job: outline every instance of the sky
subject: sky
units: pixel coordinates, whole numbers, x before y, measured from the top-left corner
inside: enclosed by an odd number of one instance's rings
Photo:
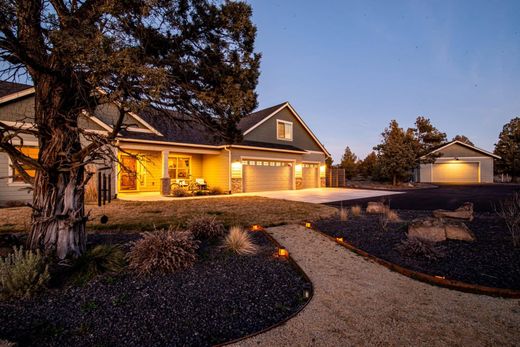
[[[458,134],[467,135],[478,147],[492,151],[503,125],[520,114],[520,1],[451,1],[446,0],[430,1],[423,0],[405,1],[369,1],[248,0],[253,9],[253,21],[257,27],[256,50],[262,53],[261,74],[257,90],[260,109],[288,100],[334,157],[335,164],[339,162],[346,146],[350,147],[360,158],[364,158],[381,139],[380,134],[392,119],[396,119],[403,128],[412,127],[417,115],[429,117],[433,124],[451,138]]]

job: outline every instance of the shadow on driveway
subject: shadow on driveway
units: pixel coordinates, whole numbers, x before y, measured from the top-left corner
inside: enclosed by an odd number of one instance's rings
[[[403,194],[385,197],[390,204],[391,208],[396,209],[422,210],[445,209],[454,209],[466,202],[472,202],[474,205],[474,210],[478,212],[493,212],[498,202],[512,195],[515,191],[520,193],[520,185],[508,184],[490,184],[486,185],[441,185],[437,188],[409,191]],[[365,207],[368,201],[380,201],[380,198],[369,198],[367,199],[362,199],[343,201],[339,201],[328,203],[328,205],[339,206],[350,206],[359,204]]]

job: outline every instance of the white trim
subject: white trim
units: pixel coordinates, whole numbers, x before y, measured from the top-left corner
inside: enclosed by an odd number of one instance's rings
[[[8,186],[19,187],[29,187],[32,185],[23,181],[19,182],[15,182],[13,179],[14,172],[13,170],[11,157],[7,154],[8,164],[8,179],[7,184]],[[30,145],[25,145],[24,143],[23,147],[28,147],[37,148],[38,144],[37,142],[31,141],[27,141],[32,144]]]
[[[269,161],[288,162],[296,162],[296,159],[284,159],[269,157],[260,157],[256,156],[244,155],[245,156],[240,156],[240,161],[252,159],[255,160],[265,160]]]
[[[1,121],[0,119],[0,122],[6,125],[20,129],[31,129],[35,130],[36,128],[35,124],[31,122],[17,121]]]
[[[457,140],[455,140],[441,147],[436,149],[429,153],[430,154],[440,151],[445,148],[446,148],[455,144],[458,144],[467,147],[471,149],[488,155],[496,159],[501,159],[501,157],[496,155],[492,153],[474,146],[465,143]],[[423,158],[427,156],[427,155],[420,157]]]
[[[127,112],[129,115],[133,117],[139,122],[149,129],[150,131],[159,136],[164,136],[159,131],[154,128],[140,117],[136,114],[132,112]]]
[[[276,120],[276,134],[277,140],[286,141],[292,142],[294,138],[294,131],[293,122],[277,119]],[[284,137],[279,137],[278,130],[278,124],[281,123],[282,123],[286,125],[290,125],[290,138],[286,138],[285,135],[285,126],[284,129]]]
[[[127,127],[125,130],[132,132],[143,133],[152,133],[154,132],[148,129],[146,129],[135,127]]]
[[[176,142],[161,141],[153,140],[132,139],[123,137],[119,135],[117,139],[121,142],[136,142],[141,143],[160,144],[165,145],[184,146],[193,147],[208,148],[221,149],[226,146],[218,145],[220,146],[212,145],[206,145],[192,144]]]
[[[85,110],[84,110],[80,113],[107,131],[111,132],[113,129],[112,127],[104,122],[94,115],[91,114]]]
[[[290,153],[301,154],[299,155],[305,154],[304,152],[300,151],[291,150],[277,149],[261,147],[250,146],[240,145],[229,145],[229,147],[233,148],[246,149],[250,149],[268,151],[279,152]]]
[[[325,154],[325,155],[327,154],[322,151],[316,151],[310,150],[306,150],[306,153],[311,154]]]
[[[243,132],[243,135],[246,135],[272,117],[285,107],[288,107],[295,117],[310,135],[323,151],[326,155],[330,157],[331,155],[313,133],[294,109],[289,103],[290,102],[285,102],[282,106],[277,109],[268,116],[261,121],[257,123],[252,127]]]
[[[21,91],[9,94],[0,98],[0,104],[16,99],[33,94],[35,93],[35,89],[34,87],[30,87]]]

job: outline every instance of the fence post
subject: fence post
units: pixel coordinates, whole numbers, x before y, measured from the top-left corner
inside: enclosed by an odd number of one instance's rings
[[[101,172],[98,172],[97,179],[97,190],[98,206],[101,206],[101,191],[102,187],[101,176]]]

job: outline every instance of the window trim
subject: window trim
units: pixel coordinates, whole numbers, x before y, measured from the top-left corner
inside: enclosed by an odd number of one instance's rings
[[[177,161],[177,166],[178,164],[178,160],[181,158],[187,158],[189,161],[188,176],[184,178],[172,178],[170,175],[170,179],[173,181],[185,180],[189,180],[192,175],[192,165],[193,159],[191,155],[180,155],[174,154],[168,156],[168,161],[175,158]],[[176,168],[176,176],[178,176],[178,168]],[[169,167],[169,162],[168,165],[168,171],[170,170]]]
[[[8,183],[7,181],[8,186],[27,187],[31,186],[32,185],[23,181],[14,181],[14,171],[12,165],[13,163],[9,155],[7,155],[8,159]]]
[[[277,119],[276,122],[276,135],[278,140],[287,141],[293,141],[294,135],[294,129],[293,122]],[[286,124],[291,126],[290,135],[291,135],[290,138],[282,137],[279,136],[278,131],[278,125],[281,123],[285,125],[287,125]]]

